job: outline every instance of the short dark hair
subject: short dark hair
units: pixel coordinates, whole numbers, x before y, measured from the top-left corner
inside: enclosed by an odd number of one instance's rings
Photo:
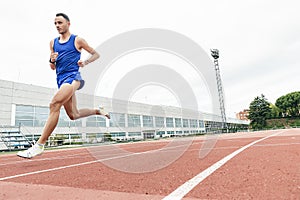
[[[64,18],[69,22],[70,20],[68,16],[66,14],[62,13],[58,13],[57,12],[56,17],[62,16]]]

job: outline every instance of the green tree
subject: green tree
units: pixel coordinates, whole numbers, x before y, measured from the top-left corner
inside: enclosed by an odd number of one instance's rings
[[[277,105],[271,104],[270,105],[270,110],[271,108],[270,112],[270,116],[267,118],[272,118],[272,119],[281,117],[281,109],[276,106]]]
[[[286,116],[293,117],[299,117],[300,115],[299,111],[300,109],[300,92],[293,92],[282,96],[276,100],[275,105],[280,109],[282,113],[280,114],[284,117]]]
[[[254,99],[250,104],[249,119],[251,120],[250,124],[252,128],[257,129],[261,129],[265,128],[267,124],[266,121],[270,116],[271,115],[271,111],[270,104],[267,100],[263,94],[259,97],[259,96]]]

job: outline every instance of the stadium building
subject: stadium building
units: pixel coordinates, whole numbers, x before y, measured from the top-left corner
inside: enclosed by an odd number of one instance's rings
[[[159,106],[119,100],[95,96],[85,94],[77,92],[78,108],[91,108],[96,107],[100,104],[110,111],[111,119],[109,120],[101,116],[92,116],[73,121],[69,119],[62,107],[58,124],[47,143],[48,146],[66,144],[96,143],[107,141],[141,140],[148,138],[152,138],[157,139],[163,137],[169,137],[209,133],[218,130],[222,127],[222,122],[221,117],[199,111],[184,109],[168,106]],[[3,80],[0,80],[0,150],[15,149],[19,149],[28,147],[32,141],[36,141],[40,136],[49,114],[49,104],[57,89],[48,88]],[[230,130],[244,130],[248,128],[249,122],[232,118],[227,118],[227,125]]]

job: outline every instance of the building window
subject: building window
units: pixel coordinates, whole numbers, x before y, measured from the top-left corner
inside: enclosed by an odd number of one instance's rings
[[[175,118],[175,127],[182,127],[182,119],[180,118]]]
[[[182,122],[183,122],[183,126],[184,128],[188,128],[189,126],[188,119],[183,119]]]
[[[153,127],[153,117],[151,116],[143,116],[143,127]]]
[[[141,124],[140,115],[138,115],[128,114],[128,127],[141,127]]]
[[[45,124],[48,118],[50,110],[49,111],[49,107],[35,107],[35,121],[34,126],[43,127],[44,127]]]
[[[106,119],[104,117],[98,116],[91,116],[87,118],[86,125],[88,127],[106,127]]]
[[[15,122],[16,125],[20,125],[32,127],[44,127],[49,115],[49,107],[34,106],[28,105],[16,105],[16,109]],[[62,108],[60,112],[60,115],[59,120],[57,126],[60,127],[81,127],[82,125],[81,120],[76,120],[74,121],[70,120],[66,113],[64,109]]]
[[[190,128],[197,128],[197,120],[195,119],[190,119]]]
[[[125,137],[126,135],[126,133],[124,132],[113,132],[109,134],[112,136],[110,137]]]
[[[176,131],[176,135],[182,135],[183,132],[181,131]]]
[[[165,134],[165,131],[159,131],[155,134],[158,135],[160,135],[161,136]]]
[[[155,117],[155,125],[157,128],[161,128],[165,127],[164,121],[164,117]]]
[[[81,127],[82,125],[82,123],[80,119],[78,120],[70,120],[66,112],[63,108],[62,109],[61,107],[59,120],[57,126],[60,127]]]
[[[128,136],[131,137],[138,136],[142,136],[142,133],[140,132],[128,132]]]
[[[110,118],[111,116],[110,123],[110,127],[125,127],[125,114],[117,113],[110,113]]]
[[[204,128],[204,124],[203,120],[199,120],[199,128]]]
[[[173,118],[167,117],[166,120],[166,127],[174,127],[174,125]]]
[[[172,136],[174,135],[174,131],[167,131],[168,136],[169,135],[173,135]]]
[[[61,109],[60,114],[59,120],[57,126],[58,127],[69,127],[69,119],[66,113],[66,112],[63,111],[63,109]]]
[[[15,123],[16,125],[31,126],[31,127],[34,126],[34,108],[33,106],[21,105],[16,105],[16,110]]]

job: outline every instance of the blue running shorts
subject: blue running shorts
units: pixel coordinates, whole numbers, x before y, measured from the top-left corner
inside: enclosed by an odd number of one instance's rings
[[[64,74],[61,75],[57,77],[57,82],[58,88],[60,88],[62,84],[66,83],[73,84],[71,83],[75,80],[80,81],[80,85],[78,89],[79,90],[83,88],[85,82],[82,78],[80,74],[81,73],[77,71],[75,72],[71,72]]]

